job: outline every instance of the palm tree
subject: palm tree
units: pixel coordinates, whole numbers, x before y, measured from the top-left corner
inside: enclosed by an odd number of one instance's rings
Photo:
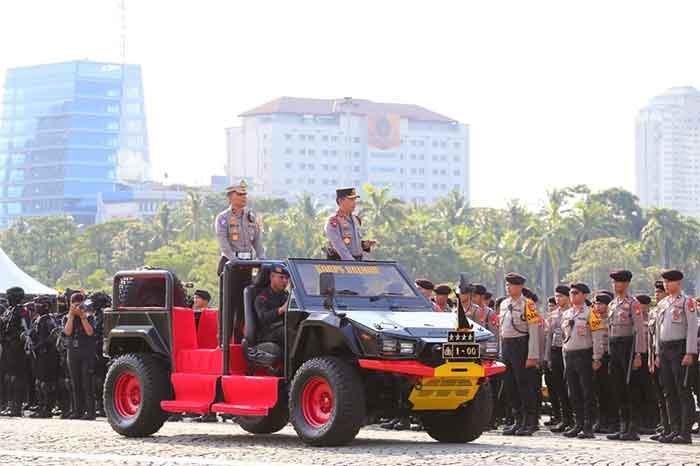
[[[163,246],[169,244],[175,232],[174,226],[172,223],[171,214],[171,210],[167,203],[162,203],[158,209],[155,216],[152,221],[153,233],[153,243],[155,247]]]
[[[206,226],[204,212],[204,200],[202,194],[193,190],[188,190],[184,205],[184,228],[190,231],[190,239],[194,241],[199,240],[201,232],[205,230]]]
[[[525,240],[523,246],[523,250],[535,260],[541,267],[540,275],[541,281],[541,289],[544,293],[553,288],[554,284],[559,281],[559,268],[563,251],[563,240],[566,232],[561,223],[555,224],[539,221],[533,221],[525,230]]]
[[[469,206],[464,195],[459,191],[455,189],[450,192],[447,197],[443,198],[436,202],[434,210],[437,214],[437,216],[451,226],[463,224],[466,224],[468,220]]]
[[[398,224],[404,217],[403,204],[401,200],[390,195],[389,187],[381,188],[376,188],[369,184],[364,184],[363,189],[367,197],[362,206],[362,212],[366,219],[366,224],[378,228],[382,226],[393,224]]]
[[[649,251],[655,256],[656,262],[664,268],[668,267],[676,240],[681,230],[682,232],[681,221],[678,212],[667,209],[653,208],[648,211],[647,217],[648,221],[641,231],[641,239],[644,246]]]

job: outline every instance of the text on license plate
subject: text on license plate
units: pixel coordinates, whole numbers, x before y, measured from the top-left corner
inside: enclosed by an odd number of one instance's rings
[[[470,343],[446,343],[442,345],[442,353],[444,359],[478,359],[480,356],[480,347],[478,344]]]

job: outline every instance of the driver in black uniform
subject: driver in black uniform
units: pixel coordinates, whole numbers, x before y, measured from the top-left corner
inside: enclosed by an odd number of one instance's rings
[[[259,326],[259,328],[256,336],[259,349],[262,349],[271,353],[281,355],[281,349],[284,343],[284,316],[287,310],[289,298],[289,294],[287,291],[290,275],[285,265],[275,265],[270,273],[270,285],[259,293],[256,298],[254,305]],[[259,346],[265,343],[271,343],[277,346],[276,348],[271,345]]]

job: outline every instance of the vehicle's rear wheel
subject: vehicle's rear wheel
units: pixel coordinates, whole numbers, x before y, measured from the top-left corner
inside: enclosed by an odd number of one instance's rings
[[[237,423],[247,432],[255,434],[268,434],[277,432],[286,426],[289,421],[289,412],[288,395],[284,389],[280,386],[277,404],[270,410],[267,416],[258,417],[242,416],[237,418]]]
[[[453,412],[437,413],[429,413],[421,416],[424,427],[429,436],[440,442],[451,443],[467,443],[476,439],[486,430],[492,415],[491,386],[488,383],[481,385],[475,397],[466,405]]]
[[[290,415],[291,421],[298,435],[305,443],[316,446],[334,446],[347,444],[355,438],[365,418],[365,401],[364,390],[358,371],[339,358],[331,357],[323,357],[309,360],[300,367],[293,378],[290,396]]]
[[[169,399],[171,390],[168,372],[164,364],[152,355],[144,354],[128,354],[119,357],[113,361],[106,376],[104,388],[104,408],[109,423],[114,430],[122,435],[130,437],[139,437],[151,435],[159,430],[169,415],[160,408],[160,402],[165,399]]]

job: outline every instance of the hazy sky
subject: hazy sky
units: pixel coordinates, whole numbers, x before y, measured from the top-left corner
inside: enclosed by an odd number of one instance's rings
[[[238,124],[237,114],[280,96],[339,98],[347,96],[372,100],[418,104],[471,125],[472,205],[497,207],[513,196],[537,206],[549,188],[586,182],[596,188],[616,186],[632,189],[634,173],[634,120],[637,111],[655,95],[672,86],[689,85],[700,87],[700,3],[688,1],[460,1],[299,1],[127,0],[127,62],[142,64],[154,175],[159,179],[166,170],[172,180],[205,185],[211,174],[223,174],[225,151],[224,127]],[[120,0],[1,0],[0,5],[0,79],[7,67],[84,58],[107,61],[120,59]]]

